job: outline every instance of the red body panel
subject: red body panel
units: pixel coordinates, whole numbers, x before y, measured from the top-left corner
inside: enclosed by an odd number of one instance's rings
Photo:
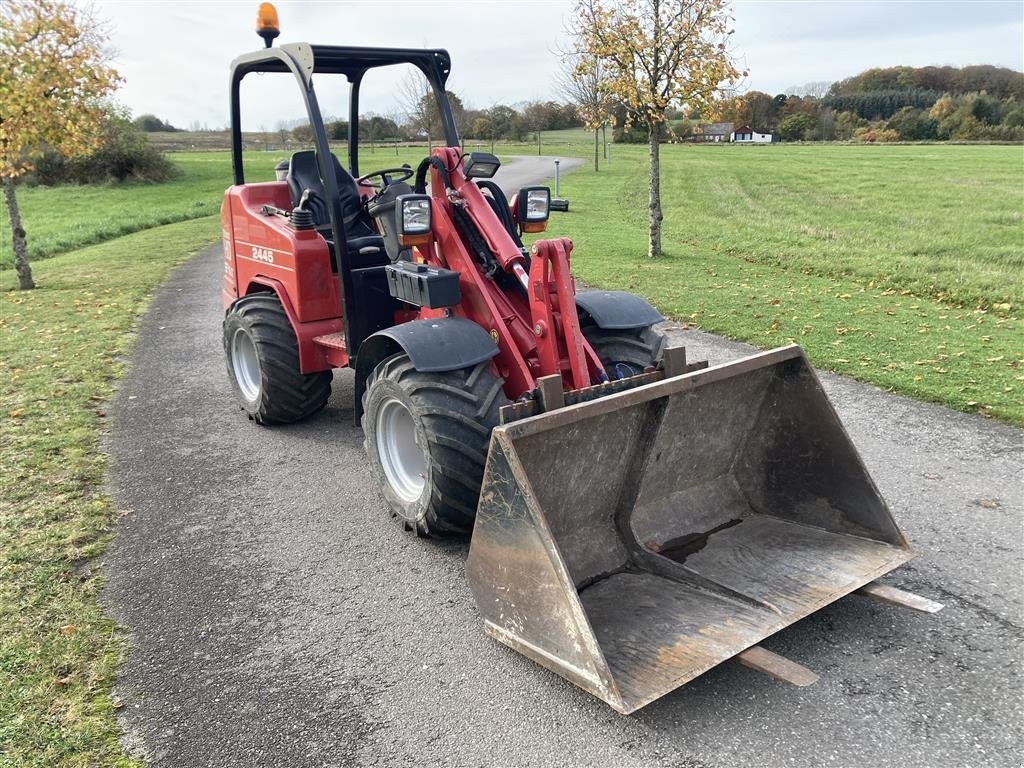
[[[225,310],[239,297],[268,288],[277,293],[294,327],[299,344],[301,371],[307,373],[334,368],[340,359],[336,354],[329,359],[324,348],[312,341],[315,337],[340,332],[342,328],[337,274],[332,271],[328,243],[316,230],[293,230],[281,216],[261,214],[263,204],[289,210],[291,204],[286,182],[249,183],[227,189],[221,211],[225,266],[222,300]]]

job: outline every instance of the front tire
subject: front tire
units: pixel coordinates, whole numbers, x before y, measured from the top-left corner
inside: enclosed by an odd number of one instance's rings
[[[646,368],[653,367],[661,359],[666,340],[664,335],[652,326],[630,329],[605,330],[592,325],[582,328],[585,337],[603,364],[610,380],[614,381],[643,373]]]
[[[277,296],[272,293],[258,293],[239,299],[227,313],[223,325],[223,338],[229,379],[240,407],[254,421],[260,424],[286,424],[305,418],[321,410],[326,404],[330,394],[332,375],[330,371],[305,374],[300,373],[298,344],[294,331]]]
[[[398,353],[381,362],[369,376],[363,398],[362,426],[365,437],[364,445],[372,471],[393,514],[402,521],[404,527],[421,535],[452,535],[470,533],[475,517],[491,431],[498,422],[498,409],[509,402],[502,391],[502,380],[491,373],[489,360],[463,370],[429,373],[417,371],[405,353]]]

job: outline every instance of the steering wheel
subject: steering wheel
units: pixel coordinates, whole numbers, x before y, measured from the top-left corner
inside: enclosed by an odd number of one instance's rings
[[[357,180],[357,184],[370,186],[380,191],[392,183],[403,182],[412,177],[415,172],[408,164],[399,167],[395,167],[374,171],[360,176]],[[379,177],[380,181],[377,183],[371,183],[370,180]]]

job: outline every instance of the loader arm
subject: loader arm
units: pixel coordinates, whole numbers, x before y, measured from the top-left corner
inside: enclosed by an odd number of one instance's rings
[[[432,152],[430,172],[434,239],[438,247],[419,250],[421,257],[430,264],[460,272],[461,304],[452,308],[452,314],[470,319],[485,328],[500,349],[495,364],[507,383],[506,392],[513,398],[536,388],[539,377],[561,375],[565,390],[579,389],[608,381],[599,358],[581,331],[575,301],[575,286],[569,269],[572,244],[567,238],[534,242],[529,259],[492,209],[479,187],[463,173],[461,149],[454,147],[438,147]]]

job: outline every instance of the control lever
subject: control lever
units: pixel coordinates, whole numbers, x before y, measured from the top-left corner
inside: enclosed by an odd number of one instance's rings
[[[290,216],[290,212],[271,205],[263,204],[260,209],[261,214],[265,216],[278,215],[287,218]]]

